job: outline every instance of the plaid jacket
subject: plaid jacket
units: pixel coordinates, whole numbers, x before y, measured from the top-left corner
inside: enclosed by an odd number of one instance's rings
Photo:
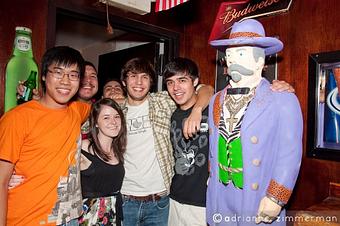
[[[156,155],[158,160],[166,188],[169,194],[171,181],[174,174],[174,169],[173,171],[174,163],[174,159],[172,151],[172,147],[170,139],[170,131],[171,117],[173,113],[177,107],[175,103],[168,94],[167,90],[155,93],[151,93],[148,95],[149,107],[149,116],[153,131]],[[122,107],[126,116],[127,110],[126,103]]]

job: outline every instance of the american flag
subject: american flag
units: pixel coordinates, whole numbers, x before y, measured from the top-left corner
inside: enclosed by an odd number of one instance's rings
[[[155,12],[164,11],[162,10],[167,10],[178,5],[186,2],[190,0],[156,0],[156,3]]]

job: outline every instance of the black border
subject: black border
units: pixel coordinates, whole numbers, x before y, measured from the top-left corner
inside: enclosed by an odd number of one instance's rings
[[[340,62],[340,51],[334,51],[330,52],[326,52],[311,54],[308,60],[308,88],[309,92],[308,103],[307,138],[307,150],[306,152],[308,157],[337,161],[340,161],[340,150],[336,151],[332,149],[322,148],[316,147],[317,139],[317,124],[318,98],[317,94],[319,89],[318,84],[318,80],[320,65],[324,63],[333,63]]]

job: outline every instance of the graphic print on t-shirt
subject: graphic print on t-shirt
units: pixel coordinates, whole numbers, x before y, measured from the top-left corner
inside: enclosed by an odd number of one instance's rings
[[[177,121],[173,120],[171,126],[172,140],[172,144],[174,144],[175,169],[175,173],[181,175],[192,175],[195,171],[195,167],[201,167],[207,162],[206,156],[202,153],[198,151],[204,147],[208,145],[208,134],[206,129],[207,127],[206,123],[201,123],[202,130],[201,130],[199,135],[196,134],[193,138],[188,139],[188,140],[184,138],[182,130],[182,126],[177,125]],[[207,116],[202,115],[202,122],[207,121]]]
[[[133,135],[143,133],[145,133],[146,129],[152,128],[151,127],[150,121],[148,115],[144,115],[134,118],[129,118],[127,123],[128,133],[129,135]]]
[[[69,162],[68,176],[60,176],[60,180],[58,184],[57,191],[57,200],[51,214],[49,214],[48,219],[48,223],[54,222],[58,225],[63,224],[77,218],[81,215],[82,209],[81,182],[80,184],[80,161],[81,139],[80,135],[77,141],[77,149],[70,153],[68,158]]]

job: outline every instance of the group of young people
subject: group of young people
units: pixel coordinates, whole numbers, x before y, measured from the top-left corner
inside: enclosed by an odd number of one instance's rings
[[[135,58],[128,61],[122,69],[121,76],[122,87],[119,81],[108,81],[103,88],[103,98],[93,103],[93,96],[98,92],[98,78],[95,66],[84,60],[79,52],[69,47],[55,47],[46,51],[42,59],[41,72],[41,79],[43,94],[40,98],[21,105],[3,115],[0,121],[0,225],[121,225],[122,221],[126,226],[147,225],[206,225],[205,210],[208,173],[208,114],[207,107],[214,92],[213,87],[206,85],[199,85],[199,73],[197,65],[191,60],[184,58],[176,58],[166,65],[162,75],[168,90],[155,93],[149,93],[152,84],[157,78],[152,64],[145,59]],[[8,188],[9,182],[15,173],[25,178],[16,185]],[[278,83],[278,89],[282,90],[282,83]],[[283,84],[284,90],[288,86]]]
[[[70,47],[55,47],[47,50],[42,59],[41,78],[44,93],[40,98],[21,105],[4,115],[0,120],[1,135],[0,168],[1,194],[0,209],[1,225],[76,225],[80,224],[93,225],[100,223],[106,225],[119,224],[125,215],[124,225],[137,225],[137,221],[158,225],[167,224],[169,202],[168,197],[171,180],[173,163],[170,140],[170,118],[176,106],[166,91],[154,94],[148,93],[152,83],[156,79],[152,64],[143,59],[135,58],[128,62],[122,70],[122,81],[128,93],[127,100],[120,106],[110,98],[122,99],[123,91],[113,80],[105,84],[102,99],[90,105],[92,98],[98,91],[98,82],[97,73],[94,66],[84,61],[80,53]],[[8,184],[14,172],[24,178],[21,184],[8,189]],[[198,106],[198,110],[205,108],[213,92],[211,87],[209,92],[203,92],[205,97],[204,105]],[[194,133],[197,122],[196,117],[188,123],[187,133]],[[80,129],[82,124],[88,119],[90,114],[88,127],[81,130],[88,138],[81,142]],[[139,208],[135,208],[136,202],[144,206],[146,213],[139,213]],[[78,91],[77,102],[73,100]],[[126,109],[125,116],[121,109]],[[119,90],[117,94],[112,91]]]

